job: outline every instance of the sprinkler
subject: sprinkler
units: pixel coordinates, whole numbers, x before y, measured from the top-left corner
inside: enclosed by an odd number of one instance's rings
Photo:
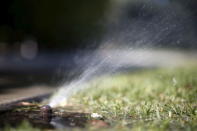
[[[43,119],[44,120],[49,122],[51,120],[52,114],[52,110],[51,106],[47,105],[45,105],[40,108],[41,112],[41,115]]]
[[[44,114],[52,114],[52,110],[51,106],[47,105],[45,105],[41,107],[41,113]]]

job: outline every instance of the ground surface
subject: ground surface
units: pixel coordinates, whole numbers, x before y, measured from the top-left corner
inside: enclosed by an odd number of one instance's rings
[[[105,118],[105,122],[109,124],[109,126],[104,125],[102,128],[102,124],[96,122],[99,126],[99,128],[94,126],[94,127],[88,125],[84,128],[73,128],[73,130],[118,130],[140,130],[144,131],[149,130],[184,130],[193,131],[197,130],[197,66],[191,67],[180,67],[164,69],[143,70],[130,73],[119,74],[115,74],[111,76],[106,76],[98,79],[89,83],[90,88],[84,90],[71,97],[69,101],[65,102],[68,105],[75,105],[80,106],[80,108],[88,112],[93,112],[97,113]],[[17,128],[19,130],[23,129],[28,130],[36,130],[26,123]],[[5,130],[12,130],[9,128]]]
[[[34,86],[30,87],[20,88],[4,89],[3,92],[0,92],[0,106],[5,104],[10,103],[17,101],[23,100],[25,99],[34,97],[50,93],[51,93],[55,90],[53,88],[41,86]]]
[[[135,73],[131,73],[115,75],[110,77],[102,78],[96,82],[92,82],[90,85],[92,88],[86,90],[78,94],[70,100],[72,104],[73,103],[80,104],[84,105],[84,108],[93,112],[96,112],[106,117],[107,121],[111,126],[114,130],[131,130],[129,129],[138,130],[197,130],[197,67],[192,67],[188,68],[181,68],[149,70],[141,71]]]
[[[130,130],[130,128],[138,130],[139,129],[144,130],[148,129],[153,130],[193,130],[197,129],[197,119],[196,114],[197,102],[197,68],[196,66],[184,68],[177,68],[177,65],[186,65],[190,64],[196,65],[192,62],[197,60],[196,53],[179,52],[151,51],[141,50],[143,51],[133,51],[133,53],[129,54],[123,51],[122,53],[103,51],[103,58],[109,54],[114,54],[109,64],[113,65],[113,62],[116,63],[117,59],[121,59],[120,64],[123,64],[127,66],[152,67],[166,67],[170,66],[176,67],[172,69],[148,70],[139,70],[133,73],[120,74],[102,78],[95,80],[98,82],[93,82],[89,85],[93,88],[85,90],[70,99],[70,104],[79,105],[89,112],[96,112],[106,117],[106,121],[110,124],[110,128],[106,128],[107,130],[112,128],[118,130]],[[37,87],[35,88],[20,88],[12,90],[2,90],[0,96],[0,103],[4,103],[37,95],[50,92],[49,88],[43,88]],[[31,125],[26,124],[21,126],[30,130]],[[87,127],[84,130],[91,129]],[[146,57],[139,57],[144,56]]]

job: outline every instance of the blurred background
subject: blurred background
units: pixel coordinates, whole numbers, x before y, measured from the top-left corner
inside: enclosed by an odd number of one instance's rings
[[[1,1],[0,8],[0,89],[4,89],[10,87],[15,87],[23,85],[41,84],[56,85],[66,74],[72,76],[72,72],[67,72],[75,66],[75,53],[83,50],[94,51],[104,43],[109,43],[116,42],[116,45],[121,46],[123,42],[130,46],[137,47],[147,46],[153,48],[165,48],[185,50],[197,50],[197,0],[82,0],[27,0],[7,0],[5,1]]]

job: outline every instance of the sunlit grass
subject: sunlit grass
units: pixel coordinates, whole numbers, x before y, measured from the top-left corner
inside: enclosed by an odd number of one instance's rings
[[[197,67],[190,68],[162,69],[150,70],[138,71],[134,73],[118,74],[107,77],[100,78],[90,84],[91,88],[88,88],[71,98],[71,103],[81,104],[88,110],[92,112],[96,112],[101,114],[105,116],[106,120],[111,126],[110,128],[126,130],[131,128],[135,130],[193,130],[197,129]]]

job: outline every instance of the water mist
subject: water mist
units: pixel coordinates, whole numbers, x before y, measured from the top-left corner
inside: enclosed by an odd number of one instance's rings
[[[50,100],[49,105],[52,107],[60,106],[62,102],[64,102],[71,96],[78,91],[87,87],[89,81],[100,75],[111,74],[124,68],[140,67],[167,66],[173,63],[178,63],[178,61],[181,56],[180,54],[172,55],[174,53],[170,52],[165,54],[165,57],[162,56],[162,52],[158,52],[149,48],[162,47],[166,44],[169,44],[171,46],[181,46],[181,43],[188,42],[186,43],[191,43],[196,40],[192,27],[192,23],[189,18],[190,16],[188,13],[178,6],[176,8],[171,6],[168,0],[162,0],[159,2],[155,0],[149,0],[148,2],[145,0],[136,0],[132,1],[126,0],[115,0],[113,7],[109,12],[107,24],[108,32],[103,39],[99,47],[96,51],[91,53],[86,54],[92,57],[80,58],[78,59],[86,59],[86,64],[80,64],[83,71],[77,78],[73,80],[68,83],[63,84],[57,92],[53,96]],[[129,13],[137,11],[137,14],[131,14]],[[151,12],[146,13],[147,10]],[[191,33],[187,33],[188,30]]]

